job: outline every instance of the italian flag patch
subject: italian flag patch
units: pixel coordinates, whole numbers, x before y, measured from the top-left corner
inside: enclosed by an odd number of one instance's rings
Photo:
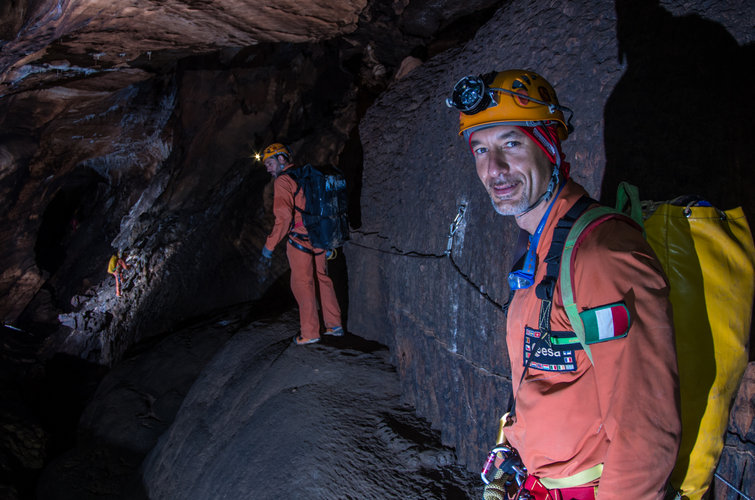
[[[584,325],[585,333],[585,339],[587,344],[592,344],[613,339],[625,337],[631,325],[630,315],[628,309],[624,303],[615,303],[587,310],[579,313]]]

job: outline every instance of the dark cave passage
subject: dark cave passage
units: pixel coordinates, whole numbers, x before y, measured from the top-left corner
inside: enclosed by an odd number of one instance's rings
[[[91,169],[80,167],[63,182],[61,187],[51,200],[43,212],[34,248],[37,265],[52,276],[59,270],[66,259],[69,244],[82,225],[89,218],[98,198],[101,185],[107,181]]]

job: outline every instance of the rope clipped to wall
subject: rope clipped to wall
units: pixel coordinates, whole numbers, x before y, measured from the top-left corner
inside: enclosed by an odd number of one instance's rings
[[[466,204],[461,203],[458,208],[457,214],[449,227],[447,246],[445,252],[441,254],[415,251],[405,251],[391,244],[390,250],[383,249],[355,242],[352,240],[347,240],[347,244],[375,251],[380,253],[404,257],[435,259],[443,259],[447,257],[453,269],[471,286],[484,298],[495,307],[505,311],[505,306],[498,302],[485,291],[484,286],[478,284],[466,273],[462,270],[455,260],[453,254],[453,248],[456,234],[463,221],[466,210]],[[374,236],[389,242],[389,238],[379,234],[378,232],[366,232],[355,230],[351,230],[351,234],[359,234],[363,236]]]

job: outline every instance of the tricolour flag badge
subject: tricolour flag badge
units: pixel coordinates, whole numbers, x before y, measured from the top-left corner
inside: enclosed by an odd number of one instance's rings
[[[624,303],[615,303],[587,310],[579,313],[584,325],[586,343],[589,344],[625,337],[627,334],[631,324],[630,316],[628,309]]]

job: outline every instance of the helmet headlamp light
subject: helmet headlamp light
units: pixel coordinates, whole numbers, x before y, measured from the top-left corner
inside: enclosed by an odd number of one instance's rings
[[[454,87],[451,97],[446,99],[446,103],[448,107],[454,107],[466,114],[475,114],[495,104],[491,91],[485,81],[483,76],[474,76],[470,75],[459,80]]]

